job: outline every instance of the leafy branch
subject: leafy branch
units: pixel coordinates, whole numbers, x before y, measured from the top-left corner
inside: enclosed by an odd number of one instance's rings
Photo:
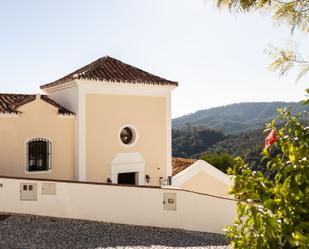
[[[270,45],[269,49],[266,50],[267,54],[273,58],[273,62],[269,65],[269,69],[273,71],[279,71],[279,74],[283,76],[284,75],[291,69],[294,67],[298,67],[299,71],[298,75],[297,80],[301,79],[305,74],[309,72],[309,61],[302,58],[301,54],[298,51],[289,49],[276,48]]]
[[[237,216],[232,226],[226,228],[227,236],[231,238],[231,244],[233,248],[269,249],[276,248],[280,249],[291,248],[308,248],[309,242],[309,213],[308,211],[309,199],[307,198],[309,186],[309,127],[301,121],[301,117],[309,117],[309,112],[298,114],[294,117],[288,109],[282,109],[278,118],[274,120],[265,127],[269,129],[277,130],[276,140],[269,148],[265,148],[262,154],[267,162],[267,174],[258,171],[254,171],[239,158],[236,158],[233,167],[229,169],[229,173],[233,175],[234,185],[231,192],[239,201],[237,211]],[[309,88],[305,91],[309,94]]]
[[[296,28],[303,33],[309,33],[309,0],[216,0],[217,5],[220,9],[226,7],[232,12],[248,12],[252,10],[265,10],[273,14],[273,19],[277,24],[286,23],[291,29],[291,34],[293,34]],[[299,73],[297,80],[303,77],[307,73],[309,72],[309,61],[302,58],[298,52],[291,49],[285,50],[278,48],[272,48],[268,53],[274,60],[269,67],[271,70],[278,71],[280,75],[285,75],[287,71],[296,66],[299,68]]]
[[[309,32],[309,0],[294,0],[290,1],[286,0],[217,0],[217,5],[219,8],[226,7],[231,11],[241,12],[248,12],[252,10],[257,10],[261,9],[269,11],[273,13],[273,19],[277,22],[286,22],[292,29],[293,32],[296,27],[305,32]]]

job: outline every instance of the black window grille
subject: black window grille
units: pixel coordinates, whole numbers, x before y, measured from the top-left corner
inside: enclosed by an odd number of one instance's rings
[[[51,151],[51,144],[49,140],[41,138],[31,139],[27,144],[28,171],[30,172],[41,171],[47,171],[51,169],[51,164],[50,166],[51,160],[50,161]]]

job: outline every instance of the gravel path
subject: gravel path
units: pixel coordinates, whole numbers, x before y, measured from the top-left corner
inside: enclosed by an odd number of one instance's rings
[[[230,249],[227,241],[223,235],[207,233],[191,232],[175,229],[169,229],[137,226],[114,224],[81,220],[55,218],[24,215],[0,215],[0,249],[53,249],[64,248],[89,249],[112,248],[193,248]]]

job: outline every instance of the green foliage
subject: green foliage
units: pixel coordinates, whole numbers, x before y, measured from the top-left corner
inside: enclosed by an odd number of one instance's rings
[[[225,138],[225,135],[219,131],[208,129],[202,126],[191,126],[189,125],[181,129],[172,129],[172,152],[173,156],[178,157],[184,157],[189,158],[196,154],[204,152],[208,147]]]
[[[264,158],[267,162],[267,168],[268,172],[272,173],[273,177],[258,171],[254,171],[239,157],[235,159],[233,169],[229,169],[229,173],[234,175],[234,185],[231,191],[239,201],[237,211],[237,216],[232,226],[227,227],[227,236],[231,238],[231,243],[233,248],[249,248],[253,249],[258,248],[264,249],[273,248],[309,248],[309,127],[299,122],[299,118],[304,115],[304,113],[294,116],[286,109],[281,109],[279,117],[266,127],[268,130],[276,128],[280,123],[280,128],[277,128],[277,140],[268,150],[264,149],[263,154]],[[309,116],[309,112],[306,112],[307,120]]]
[[[219,154],[224,153],[232,155],[234,157],[241,156],[245,162],[255,162],[260,160],[261,158],[260,154],[262,150],[264,142],[264,137],[262,129],[258,129],[258,130],[242,133],[235,135],[231,135],[227,136],[224,140],[218,142],[208,148],[205,152],[206,154],[210,153],[211,154]]]
[[[227,7],[231,11],[237,11],[248,12],[252,10],[259,10],[268,11],[273,14],[273,20],[277,23],[285,23],[290,26],[293,34],[295,28],[304,33],[309,33],[309,0],[216,0],[218,7]],[[299,73],[297,79],[299,79],[309,72],[309,61],[304,59],[298,52],[292,49],[272,48],[268,53],[273,58],[273,62],[268,66],[272,70],[279,71],[280,75],[283,75],[295,66],[299,66]]]
[[[294,49],[287,49],[277,48],[270,46],[270,47],[266,52],[273,58],[273,62],[269,65],[269,69],[273,71],[278,71],[280,75],[284,75],[290,70],[295,67],[298,67],[299,74],[298,75],[297,80],[300,80],[305,74],[309,72],[309,62],[303,59],[300,53]]]
[[[206,153],[208,154],[204,154],[199,158],[206,161],[217,168],[218,169],[225,173],[227,173],[228,168],[232,167],[233,163],[233,157],[229,154],[225,153],[221,154],[214,154]]]
[[[308,98],[304,101],[303,102],[304,105],[309,105],[309,88],[305,90],[307,94],[306,96]]]
[[[253,10],[265,10],[271,12],[273,16],[274,21],[279,23],[283,22],[289,25],[294,31],[295,27],[304,32],[309,32],[309,0],[217,0],[218,7],[226,7],[233,11],[240,11],[247,12]]]

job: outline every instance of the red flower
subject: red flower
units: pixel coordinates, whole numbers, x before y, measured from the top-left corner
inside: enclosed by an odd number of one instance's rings
[[[273,128],[271,131],[265,139],[265,147],[267,150],[270,146],[271,145],[277,141],[276,132],[275,128],[274,130]]]

